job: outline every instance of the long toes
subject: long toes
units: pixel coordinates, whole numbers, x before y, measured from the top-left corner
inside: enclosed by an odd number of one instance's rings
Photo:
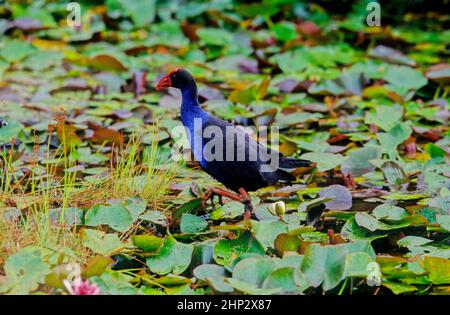
[[[243,202],[245,206],[244,215],[244,220],[256,219],[255,215],[254,214],[254,208],[250,200],[244,200]]]
[[[243,201],[242,202],[246,207],[247,209],[247,207],[253,209],[253,204],[252,206],[251,199],[249,198],[245,198],[241,200]]]

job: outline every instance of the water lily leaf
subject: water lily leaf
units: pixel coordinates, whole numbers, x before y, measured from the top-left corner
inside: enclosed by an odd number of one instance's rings
[[[426,194],[416,193],[406,193],[397,192],[388,194],[382,196],[382,198],[388,199],[399,200],[414,200],[424,198],[428,196]]]
[[[444,162],[446,151],[442,148],[432,143],[427,143],[425,146],[425,148],[428,153],[432,159],[438,163],[443,162]]]
[[[426,85],[428,81],[422,73],[412,68],[404,66],[390,66],[386,72],[384,79],[389,83],[395,87],[398,87],[402,89],[409,90],[413,89],[416,90]]]
[[[347,64],[351,62],[355,52],[349,47],[345,45],[337,45],[333,46],[329,46],[311,47],[307,49],[302,48],[285,52],[281,54],[276,55],[269,60],[272,62],[276,62],[283,72],[288,73],[293,73],[300,72],[305,69],[312,66],[319,67],[333,67],[339,64]]]
[[[226,271],[224,267],[218,265],[210,264],[205,264],[198,266],[193,272],[195,277],[200,280],[205,280],[209,277],[213,277],[220,276],[225,277],[226,275]]]
[[[235,290],[225,282],[226,272],[224,267],[212,264],[204,264],[197,267],[193,272],[195,277],[200,280],[206,281],[216,290],[220,292],[229,293]]]
[[[299,158],[308,160],[312,162],[317,163],[317,169],[322,172],[333,169],[337,166],[341,164],[345,159],[341,154],[334,154],[323,152],[311,152],[300,155],[302,156]]]
[[[407,293],[416,291],[417,289],[415,286],[407,284],[399,283],[400,282],[383,281],[382,284],[384,286],[391,290],[394,294],[398,295],[403,293]]]
[[[274,242],[277,236],[282,233],[286,233],[288,230],[288,226],[284,223],[280,221],[269,221],[253,221],[251,222],[256,238],[266,250],[269,247],[274,248]]]
[[[323,243],[328,241],[329,239],[328,235],[327,234],[316,231],[313,231],[309,232],[305,232],[300,234],[301,238],[305,241],[308,242]]]
[[[55,209],[49,209],[49,217],[52,225],[56,225],[63,224],[71,227],[75,225],[82,225],[84,220],[84,213],[82,209],[78,208],[65,208],[67,209],[60,208]]]
[[[9,65],[5,60],[4,62],[1,58],[0,60],[0,76],[3,76],[4,71],[6,71],[8,69]]]
[[[227,277],[226,282],[234,288],[244,293],[255,295],[271,295],[279,293],[281,290],[278,288],[273,289],[259,288],[256,285],[238,280],[233,278],[228,278]]]
[[[262,288],[272,289],[279,288],[283,292],[301,292],[300,288],[297,285],[294,278],[295,268],[291,267],[283,267],[272,272],[264,281]]]
[[[330,198],[325,198],[320,197],[322,198],[317,198],[306,201],[299,204],[298,209],[299,212],[306,212],[310,210],[327,202],[333,200]],[[320,192],[320,191],[321,190],[317,191]]]
[[[125,207],[130,213],[133,221],[134,223],[137,219],[142,217],[141,214],[145,211],[147,206],[147,202],[141,198],[139,197],[132,197],[134,198],[129,198],[125,200],[122,202]]]
[[[88,61],[89,66],[90,66],[97,69],[105,71],[123,71],[127,70],[127,68],[121,60],[120,60],[115,56],[108,54],[103,53],[99,53],[89,58]]]
[[[113,233],[106,234],[104,232],[91,229],[82,229],[82,237],[83,245],[89,248],[96,253],[103,255],[108,256],[117,251],[121,249],[125,246],[120,240],[117,234]]]
[[[445,284],[450,284],[450,259],[437,257],[425,256],[420,262],[421,267],[427,271],[429,280],[434,284],[438,285]]]
[[[100,276],[96,276],[89,278],[89,281],[97,285],[103,294],[114,295],[132,295],[137,293],[138,289],[129,283],[132,277],[123,273],[110,270],[105,272]]]
[[[89,261],[86,267],[82,273],[83,277],[89,278],[93,276],[99,276],[104,273],[106,269],[114,263],[114,261],[112,258],[99,255],[97,255]]]
[[[414,67],[416,65],[415,61],[411,59],[405,55],[401,52],[390,47],[385,46],[381,45],[377,45],[377,46],[370,50],[369,52],[369,56],[381,59],[385,61],[390,63],[394,63],[402,65],[410,66]]]
[[[137,0],[130,3],[124,0],[107,0],[106,5],[108,9],[108,14],[114,16],[122,13],[123,12],[131,18],[133,22],[136,27],[141,27],[147,25],[153,21],[156,13],[156,0]]]
[[[51,270],[49,265],[42,260],[41,254],[40,250],[36,250],[24,248],[19,252],[12,255],[6,260],[4,267],[4,271],[6,275],[6,281],[0,284],[0,293],[15,294],[24,295],[38,288],[40,283],[44,283],[46,275],[50,273]]]
[[[29,19],[33,22],[28,21],[29,24],[36,25],[36,24],[40,27],[55,27],[56,23],[51,13],[46,9],[42,7],[38,6],[25,6],[14,5],[12,8],[12,13],[14,18],[14,22],[15,26],[24,29],[31,29],[23,25],[28,22],[22,20]],[[30,28],[33,29],[33,27]]]
[[[380,238],[386,237],[389,233],[382,231],[378,231],[372,232],[366,228],[362,227],[356,222],[355,217],[351,217],[353,218],[348,219],[344,225],[341,230],[341,236],[348,240],[356,241],[360,240],[364,240],[371,241]]]
[[[372,111],[367,113],[365,117],[365,124],[373,124],[381,128],[386,131],[388,131],[398,124],[398,122],[402,120],[403,111],[401,107],[395,106],[375,106],[375,112]]]
[[[298,236],[293,236],[286,233],[281,233],[275,238],[274,245],[276,251],[278,256],[282,257],[283,256],[285,252],[296,252],[299,248],[301,244],[301,241]]]
[[[436,216],[437,223],[444,229],[450,232],[450,215],[438,215],[440,216]]]
[[[408,178],[403,170],[396,162],[392,161],[386,161],[381,165],[381,169],[386,180],[392,187],[399,187],[409,182]]]
[[[150,210],[152,211],[144,212],[146,213],[140,215],[139,219],[144,221],[148,221],[159,225],[166,226],[168,222],[167,218],[166,217],[162,212],[155,210]]]
[[[277,40],[279,40],[285,42],[295,39],[298,36],[295,24],[290,22],[282,22],[275,24],[272,28],[272,32],[273,32]]]
[[[194,213],[197,209],[201,208],[202,200],[201,198],[196,198],[198,199],[193,199],[183,204],[178,208],[173,211],[172,216],[175,220],[180,220],[182,216],[183,213]]]
[[[121,203],[114,203],[110,205],[96,205],[92,207],[86,212],[85,217],[85,224],[89,226],[108,225],[112,228],[120,232],[126,232],[133,223],[133,220],[131,215],[127,208]]]
[[[377,133],[377,136],[380,142],[381,146],[383,152],[388,153],[391,159],[395,159],[398,155],[397,150],[398,145],[399,145],[407,139],[408,139],[412,131],[410,126],[406,123],[399,123],[393,127],[386,133]]]
[[[427,223],[426,219],[422,216],[418,215],[411,215],[404,218],[400,220],[390,222],[389,224],[380,221],[375,218],[367,213],[363,212],[358,212],[355,216],[355,220],[358,225],[367,229],[372,232],[378,230],[393,230],[403,228],[409,226],[419,226]]]
[[[233,39],[232,34],[227,31],[223,29],[215,28],[201,28],[197,30],[197,35],[203,43],[207,45],[220,46],[226,46],[232,43]]]
[[[287,114],[289,115],[278,114],[276,117],[276,122],[282,126],[296,125],[297,124],[308,122],[316,121],[322,117],[322,114],[318,113],[317,113],[295,112],[297,113]]]
[[[211,264],[215,261],[213,260],[214,246],[216,242],[217,241],[211,240],[200,243],[195,243],[190,267],[192,271],[196,266],[197,266],[205,264]]]
[[[23,65],[27,68],[31,69],[34,71],[40,71],[45,69],[51,66],[55,65],[55,66],[60,64],[63,58],[63,54],[58,52],[40,51],[34,53],[29,56],[23,61]]]
[[[374,165],[370,163],[370,160],[377,159],[381,158],[381,148],[374,146],[369,146],[371,147],[366,147],[352,151],[347,155],[347,159],[342,162],[341,169],[343,174],[351,174],[355,177],[358,177],[366,173],[371,172],[375,169]]]
[[[402,208],[389,204],[383,204],[378,206],[372,211],[372,215],[376,218],[379,219],[396,220],[400,220],[408,216],[408,213]]]
[[[204,219],[194,215],[184,213],[186,214],[183,214],[181,219],[180,228],[182,233],[200,233],[206,230],[208,226],[208,223]]]
[[[140,235],[134,235],[132,238],[133,244],[140,249],[144,250],[145,251],[150,251],[150,252],[158,250],[161,246],[163,242],[163,239],[159,237],[154,235],[149,235],[144,234]]]
[[[355,214],[355,220],[358,225],[367,229],[370,231],[382,230],[389,229],[388,226],[383,223],[379,221],[374,217],[366,213],[362,212]]]
[[[184,244],[176,241],[171,235],[167,235],[164,240],[163,244],[159,250],[155,255],[147,257],[146,262],[151,271],[158,274],[163,275],[170,273],[179,274],[186,270],[189,265],[190,264],[193,250],[193,245],[189,244]]]
[[[0,57],[9,62],[16,62],[21,60],[27,56],[35,52],[36,48],[27,42],[27,41],[15,39],[7,40],[0,42]]]
[[[419,246],[427,244],[433,241],[422,237],[414,236],[407,236],[405,237],[404,237],[398,241],[398,245],[401,246],[407,247],[412,246]]]
[[[345,277],[366,277],[370,272],[370,267],[369,269],[370,264],[374,262],[374,259],[368,253],[364,252],[358,252],[354,253],[350,253],[346,258],[345,261],[345,266],[344,273]]]
[[[322,198],[333,198],[332,200],[325,203],[326,208],[330,210],[349,210],[352,206],[352,195],[350,191],[347,187],[340,185],[332,185],[324,189],[319,192],[319,196]]]
[[[326,80],[312,84],[308,89],[309,94],[332,95],[361,95],[364,86],[366,81],[362,73],[354,71],[344,71],[337,79],[331,80]]]
[[[244,259],[238,262],[235,266],[232,273],[233,279],[254,285],[257,287],[261,287],[263,283],[268,276],[274,269],[274,264],[271,259],[260,257],[262,258],[250,258]]]
[[[235,239],[229,240],[221,240],[217,242],[214,248],[214,260],[221,265],[227,266],[232,264],[233,261],[245,253],[253,253],[261,255],[265,254],[264,253],[264,249],[262,245],[253,236],[249,231],[244,231],[246,232],[241,233],[239,237]]]
[[[441,64],[434,65],[427,69],[425,74],[428,79],[436,81],[444,82],[448,82],[450,79],[450,64],[446,63],[439,63]]]
[[[358,241],[358,242],[343,244],[328,246],[322,246],[318,244],[312,244],[306,249],[300,269],[303,273],[311,286],[318,287],[321,283],[324,290],[330,290],[339,284],[345,277],[345,264],[347,256],[353,253],[363,252],[373,259],[375,258],[375,253],[369,243],[364,241]]]
[[[211,213],[211,219],[213,220],[230,219],[235,218],[239,216],[241,216],[244,211],[244,206],[242,203],[235,201],[231,201],[221,206],[215,210]]]
[[[15,120],[8,120],[8,125],[0,127],[0,144],[4,144],[9,142],[14,139],[18,138],[19,134],[23,128],[23,125],[19,122]]]
[[[187,285],[191,284],[192,280],[184,277],[170,274],[169,275],[160,277],[160,278],[155,280],[155,282],[164,286],[170,287]]]

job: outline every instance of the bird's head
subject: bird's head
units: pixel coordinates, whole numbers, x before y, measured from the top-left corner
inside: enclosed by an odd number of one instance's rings
[[[161,90],[166,88],[171,87],[177,88],[181,90],[188,89],[196,89],[196,85],[195,81],[192,76],[187,70],[180,68],[176,68],[161,79],[156,86],[157,90]]]

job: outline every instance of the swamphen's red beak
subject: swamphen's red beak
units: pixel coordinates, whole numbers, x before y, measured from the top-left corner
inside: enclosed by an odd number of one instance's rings
[[[171,83],[170,74],[169,74],[165,76],[158,82],[158,83],[156,87],[158,91],[166,88],[171,87]]]

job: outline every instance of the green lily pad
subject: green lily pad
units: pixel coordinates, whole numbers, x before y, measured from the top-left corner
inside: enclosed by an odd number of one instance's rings
[[[255,237],[261,244],[266,249],[269,247],[274,248],[274,242],[277,236],[282,233],[286,233],[288,230],[288,226],[284,223],[280,221],[252,221],[252,226],[255,233]]]
[[[113,233],[106,234],[105,232],[89,229],[83,229],[82,233],[82,237],[83,245],[89,248],[96,253],[108,256],[117,251],[121,249],[125,246],[120,240],[117,234]]]
[[[44,283],[45,277],[51,270],[49,265],[42,260],[41,253],[39,250],[28,250],[26,248],[21,251],[10,256],[5,262],[4,269],[6,276],[6,281],[0,284],[0,293],[15,294],[26,294],[37,289],[40,283]]]
[[[179,274],[186,270],[190,264],[193,250],[193,245],[189,244],[185,244],[177,242],[171,235],[167,235],[165,238],[163,243],[158,252],[154,255],[147,257],[146,262],[147,265],[153,273],[164,275],[170,273]]]
[[[330,246],[322,246],[318,244],[312,244],[306,249],[300,270],[301,270],[311,286],[318,287],[321,283],[324,290],[329,290],[337,286],[345,277],[345,269],[346,259],[348,255],[361,252],[365,253],[372,259],[376,258],[374,251],[368,242],[362,241],[357,242]]]
[[[407,247],[410,246],[419,246],[427,244],[433,241],[422,237],[414,236],[406,236],[398,241],[398,245],[401,246]]]
[[[444,229],[450,232],[450,215],[438,215],[440,216],[436,216],[437,223]]]
[[[390,66],[385,74],[384,79],[392,85],[396,87],[400,87],[400,88],[408,90],[412,89],[416,90],[426,85],[428,81],[424,75],[420,72],[412,68],[404,66]]]
[[[206,230],[208,226],[208,223],[203,219],[197,216],[190,214],[185,214],[187,213],[183,214],[181,219],[180,228],[182,233],[200,233]]]
[[[347,155],[347,159],[343,161],[341,167],[343,174],[352,174],[355,178],[369,172],[371,172],[375,169],[374,165],[370,163],[370,160],[377,159],[381,158],[381,151],[379,147],[373,146],[369,146],[371,147],[366,147],[352,151]]]
[[[110,205],[96,205],[92,207],[86,212],[85,217],[85,224],[88,226],[108,225],[112,228],[120,232],[126,232],[131,226],[133,222],[132,216],[127,208],[123,205],[119,203],[114,203]]]
[[[372,214],[375,218],[380,219],[396,220],[400,220],[408,216],[408,214],[403,208],[399,207],[389,204],[384,204],[377,206],[372,212]]]
[[[133,243],[135,246],[145,251],[154,251],[158,250],[161,246],[163,242],[163,239],[157,236],[153,235],[148,235],[142,234],[144,235],[135,235],[132,237]]]
[[[35,47],[28,43],[27,41],[15,39],[7,40],[0,44],[0,57],[4,59],[9,62],[16,62],[21,60],[27,56],[35,52],[36,51]]]
[[[322,172],[330,170],[341,164],[345,159],[341,154],[335,154],[323,152],[309,152],[311,153],[306,153],[301,155],[299,158],[308,160],[312,162],[317,163],[317,169]]]
[[[261,255],[264,255],[264,249],[260,242],[254,238],[252,234],[248,231],[244,231],[246,232],[241,233],[239,237],[235,239],[229,240],[221,240],[217,242],[214,248],[214,260],[221,265],[226,266],[231,265],[233,261],[245,253],[253,253]]]

